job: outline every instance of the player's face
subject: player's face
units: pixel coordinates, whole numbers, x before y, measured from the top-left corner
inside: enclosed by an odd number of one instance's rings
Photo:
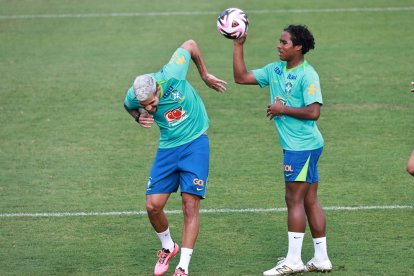
[[[155,94],[151,95],[150,95],[148,99],[144,101],[140,101],[140,105],[146,109],[149,113],[154,113],[157,111],[159,102],[160,90],[160,86],[157,85],[157,90]]]
[[[279,58],[284,61],[289,61],[293,59],[298,53],[298,49],[300,53],[301,46],[299,45],[294,46],[292,41],[291,39],[291,35],[289,32],[283,31],[281,34],[278,46],[277,47],[279,54]]]

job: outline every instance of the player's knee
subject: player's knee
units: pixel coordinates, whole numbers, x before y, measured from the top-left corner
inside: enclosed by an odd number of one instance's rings
[[[414,164],[410,165],[409,163],[406,168],[407,172],[410,174],[414,176]]]
[[[158,205],[151,202],[147,202],[146,207],[147,213],[152,214],[157,214],[163,211],[161,210],[163,209],[161,205]]]
[[[314,207],[318,206],[318,201],[313,198],[309,199],[310,198],[306,198],[304,202],[304,205],[306,210],[310,209],[314,209]]]
[[[183,210],[184,216],[189,217],[193,217],[198,215],[199,211],[199,202],[189,201],[183,203]]]
[[[293,194],[289,193],[286,193],[285,196],[285,201],[288,207],[293,207],[297,205],[303,206],[304,204],[304,198],[298,195]]]

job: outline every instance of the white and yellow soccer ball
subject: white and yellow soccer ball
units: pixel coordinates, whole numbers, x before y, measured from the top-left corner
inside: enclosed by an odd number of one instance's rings
[[[223,11],[219,16],[217,20],[217,28],[220,34],[229,39],[237,39],[243,36],[247,32],[249,23],[247,15],[244,11],[238,8],[228,8]]]

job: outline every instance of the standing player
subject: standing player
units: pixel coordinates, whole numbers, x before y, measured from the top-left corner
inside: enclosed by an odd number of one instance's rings
[[[202,79],[207,86],[219,92],[224,92],[226,82],[208,73],[203,57],[195,41],[189,39],[177,49],[168,63],[158,72],[138,76],[127,93],[124,103],[125,108],[140,126],[149,129],[155,120],[160,129],[160,137],[158,150],[150,174],[146,191],[146,207],[149,219],[160,240],[162,245],[154,271],[154,275],[162,275],[168,271],[169,261],[179,252],[179,247],[172,239],[167,218],[163,210],[171,193],[176,192],[180,185],[184,218],[182,234],[181,258],[174,275],[179,276],[188,275],[188,269],[193,250],[199,231],[199,215],[200,199],[205,198],[209,166],[209,143],[206,131],[209,126],[207,113],[202,100],[186,78],[191,58],[196,65]]]
[[[281,61],[273,62],[259,69],[247,71],[244,61],[243,49],[246,37],[234,40],[233,67],[235,82],[241,84],[259,85],[263,87],[270,86],[270,97],[271,103],[267,108],[267,116],[275,122],[283,149],[284,159],[285,196],[288,212],[288,239],[289,243],[287,256],[279,261],[275,267],[263,273],[265,275],[284,275],[304,271],[329,271],[333,268],[327,254],[326,235],[326,220],[317,198],[318,178],[318,159],[322,152],[324,142],[315,122],[319,118],[322,98],[318,74],[310,64],[305,60],[304,56],[309,50],[314,48],[314,37],[305,25],[290,25],[282,31],[277,47]],[[311,230],[315,248],[314,257],[304,266],[301,257],[301,252],[307,219]]]

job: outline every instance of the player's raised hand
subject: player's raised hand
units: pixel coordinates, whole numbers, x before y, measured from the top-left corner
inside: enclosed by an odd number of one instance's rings
[[[211,74],[207,74],[204,78],[203,76],[203,81],[205,82],[207,86],[221,93],[225,92],[227,83],[226,81],[219,79],[213,75]]]
[[[247,33],[244,34],[244,35],[237,39],[234,39],[233,41],[234,45],[243,45],[245,42],[247,38]]]

